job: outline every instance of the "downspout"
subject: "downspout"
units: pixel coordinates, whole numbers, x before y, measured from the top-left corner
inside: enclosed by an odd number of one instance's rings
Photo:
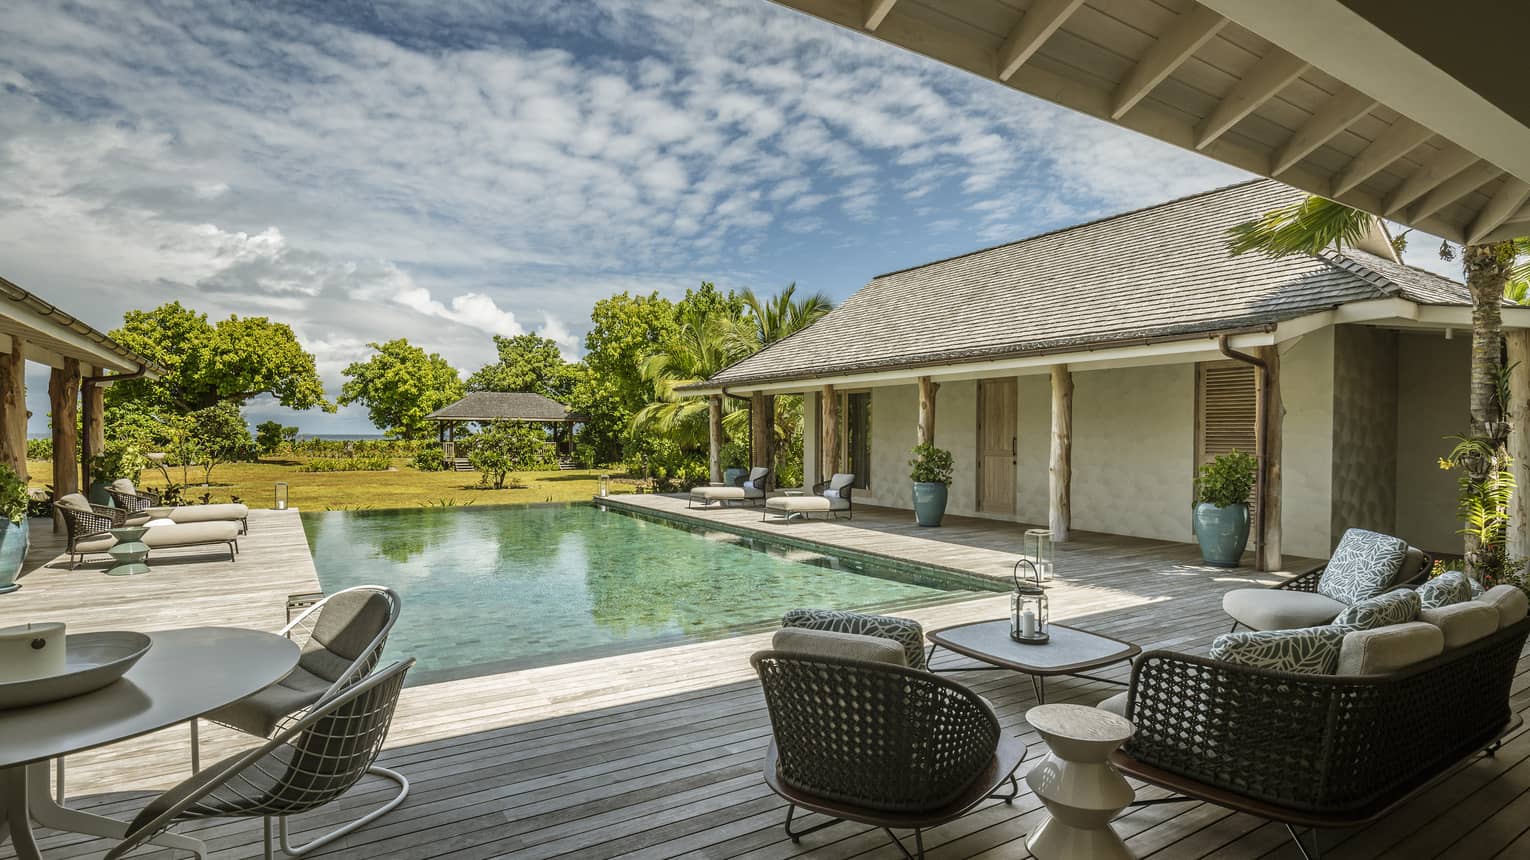
[[[1220,353],[1230,359],[1249,364],[1259,370],[1259,402],[1258,406],[1259,422],[1256,439],[1256,457],[1258,462],[1255,491],[1258,514],[1255,524],[1255,543],[1256,567],[1262,570],[1265,562],[1264,554],[1266,529],[1265,489],[1268,465],[1267,451],[1269,434],[1267,424],[1272,416],[1270,399],[1271,389],[1268,363],[1259,357],[1232,349],[1229,335],[1224,334],[1217,336],[1217,345]]]

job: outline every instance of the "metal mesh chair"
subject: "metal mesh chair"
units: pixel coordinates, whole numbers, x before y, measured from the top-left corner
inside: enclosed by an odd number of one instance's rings
[[[116,506],[130,513],[136,513],[160,505],[160,497],[146,489],[137,489],[136,493],[126,489],[108,485],[104,490],[112,499]]]
[[[82,541],[107,535],[111,529],[125,525],[126,513],[123,509],[87,503],[82,495],[72,494],[54,502],[54,508],[63,518],[66,528],[66,551],[72,566],[77,566],[87,553],[77,550],[77,544]]]
[[[956,681],[922,671],[883,663],[765,651],[750,658],[762,682],[774,736],[765,761],[765,782],[789,804],[785,829],[793,840],[846,819],[883,828],[906,857],[923,857],[922,831],[958,818],[989,796],[1011,801],[1019,790],[1014,775],[1025,753],[1025,746],[1002,732],[994,711],[982,698]],[[829,821],[793,832],[792,821],[798,806],[832,817]],[[892,830],[913,829],[917,851],[910,853]],[[994,794],[1006,782],[1012,787],[1006,795]]]
[[[271,818],[278,818],[282,851],[295,855],[304,854],[358,829],[396,806],[401,797],[365,816],[298,848],[290,847],[286,817],[317,809],[340,797],[368,773],[376,773],[375,761],[385,741],[406,674],[415,661],[411,659],[390,665],[304,713],[265,744],[223,760],[158,796],[130,823],[123,841],[105,856],[110,860],[122,857],[180,821],[211,817],[263,817],[265,858],[272,858]]]

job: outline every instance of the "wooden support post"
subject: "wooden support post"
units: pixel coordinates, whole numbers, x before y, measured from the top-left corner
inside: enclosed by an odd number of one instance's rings
[[[1059,543],[1067,541],[1071,524],[1071,412],[1073,389],[1071,374],[1066,365],[1052,365],[1051,370],[1051,430],[1049,476],[1049,527],[1053,534],[1053,541]]]
[[[1262,539],[1256,547],[1256,568],[1261,571],[1277,571],[1283,567],[1281,539],[1282,501],[1282,465],[1283,425],[1285,413],[1280,385],[1280,364],[1278,346],[1267,346],[1260,349],[1259,356],[1265,363],[1261,383],[1259,418],[1260,445],[1263,455],[1263,479],[1257,504],[1258,514],[1262,523]]]
[[[65,357],[62,368],[51,369],[48,389],[51,419],[53,482],[55,498],[78,492],[79,486],[76,464],[79,431],[78,422],[78,409],[80,382],[79,360]],[[62,517],[55,512],[54,521],[55,532],[62,526]]]
[[[709,443],[709,481],[720,485],[723,479],[723,470],[721,458],[721,449],[723,445],[722,402],[722,395],[710,395],[708,399]]]
[[[939,386],[929,376],[918,378],[919,407],[918,411],[917,444],[935,444],[936,396]]]
[[[27,480],[26,443],[27,412],[25,392],[25,343],[18,338],[12,337],[11,351],[0,355],[0,462],[16,471],[23,481]]]
[[[762,466],[773,468],[772,448],[773,424],[773,398],[769,395],[759,392],[755,392],[751,395],[750,408],[751,467]],[[767,488],[773,487],[773,474],[767,481]]]
[[[821,410],[820,481],[826,481],[839,471],[839,438],[840,418],[839,399],[833,385],[824,385],[820,393]]]
[[[1508,414],[1504,418],[1511,423],[1511,431],[1507,443],[1517,484],[1510,505],[1507,539],[1507,554],[1510,559],[1526,558],[1530,553],[1530,331],[1515,328],[1504,333],[1507,350],[1507,365],[1510,369]]]
[[[91,480],[90,470],[92,459],[104,451],[104,396],[105,386],[99,383],[90,383],[82,385],[82,403],[80,471],[80,487],[87,493]]]

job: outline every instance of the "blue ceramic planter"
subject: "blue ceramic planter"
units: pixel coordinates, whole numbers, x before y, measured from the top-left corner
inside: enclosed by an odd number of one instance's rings
[[[12,523],[8,520],[0,520],[0,595],[17,590],[20,586],[13,581],[19,573],[26,555],[29,541],[29,528],[26,520],[19,524]]]
[[[723,470],[723,483],[729,485],[734,485],[741,479],[748,475],[749,470],[741,468],[728,468]]]
[[[941,483],[914,482],[913,487],[913,502],[917,523],[922,526],[935,527],[940,525],[946,508],[948,496],[948,485]]]
[[[1231,568],[1238,567],[1247,545],[1250,528],[1250,518],[1248,506],[1243,503],[1222,507],[1200,502],[1195,509],[1195,530],[1205,563],[1213,566]]]

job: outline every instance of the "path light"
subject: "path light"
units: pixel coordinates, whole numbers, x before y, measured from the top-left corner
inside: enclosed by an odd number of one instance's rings
[[[1037,569],[1039,583],[1051,582],[1054,571],[1054,551],[1053,532],[1048,529],[1027,529],[1023,535],[1023,556],[1032,561]]]
[[[1048,622],[1048,603],[1045,590],[1041,585],[1039,567],[1029,559],[1021,558],[1015,565],[1012,571],[1014,590],[1011,595],[1011,639],[1024,644],[1041,644],[1049,641]],[[1019,571],[1022,565],[1029,569],[1031,581],[1022,581]]]
[[[609,496],[609,488],[610,476],[607,474],[603,474],[599,476],[599,496],[603,498]]]
[[[275,482],[275,510],[286,510],[288,507],[288,482]]]

